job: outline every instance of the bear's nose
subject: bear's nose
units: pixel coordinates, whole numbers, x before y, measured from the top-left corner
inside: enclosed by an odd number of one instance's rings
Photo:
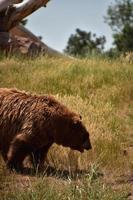
[[[89,141],[85,141],[83,145],[83,148],[87,150],[92,149],[91,143]]]

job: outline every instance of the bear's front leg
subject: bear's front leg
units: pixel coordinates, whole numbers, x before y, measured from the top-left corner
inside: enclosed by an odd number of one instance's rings
[[[43,147],[32,152],[32,163],[34,167],[34,169],[38,169],[37,168],[41,170],[44,169],[44,163],[46,160],[47,154],[49,149],[52,144],[52,143],[49,144]]]

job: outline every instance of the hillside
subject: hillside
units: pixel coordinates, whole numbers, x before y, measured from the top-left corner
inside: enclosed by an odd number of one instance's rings
[[[84,122],[90,133],[90,137],[93,147],[92,151],[81,154],[60,146],[54,145],[51,149],[48,156],[48,160],[51,167],[47,167],[42,174],[38,172],[23,175],[14,173],[10,173],[6,169],[1,157],[0,170],[0,200],[24,200],[28,199],[35,200],[47,199],[58,200],[56,199],[67,200],[124,200],[133,198],[133,111],[133,65],[124,59],[113,60],[98,58],[86,59],[82,60],[66,58],[55,58],[41,57],[36,59],[10,58],[5,58],[0,56],[0,87],[16,88],[38,94],[52,94],[71,109],[81,114]]]

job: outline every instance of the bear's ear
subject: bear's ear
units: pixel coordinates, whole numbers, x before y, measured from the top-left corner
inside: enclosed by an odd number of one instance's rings
[[[73,118],[73,120],[75,124],[80,122],[82,120],[82,116],[79,114]]]

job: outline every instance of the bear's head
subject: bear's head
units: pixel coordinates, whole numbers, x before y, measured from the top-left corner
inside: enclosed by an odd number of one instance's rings
[[[56,121],[56,128],[57,128],[54,133],[54,142],[58,144],[66,147],[70,147],[71,149],[76,150],[82,152],[84,152],[84,150],[88,150],[92,148],[89,136],[89,133],[83,123],[80,116],[76,114],[72,114],[70,115],[61,117],[60,119]]]

